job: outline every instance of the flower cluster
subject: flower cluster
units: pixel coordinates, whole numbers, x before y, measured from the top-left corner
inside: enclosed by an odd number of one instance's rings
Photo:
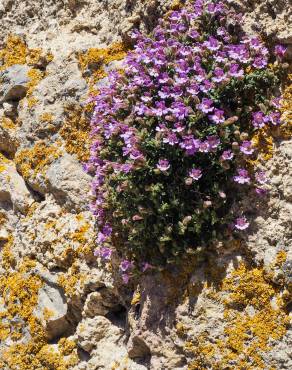
[[[253,174],[249,172],[246,161],[257,154],[250,139],[254,131],[268,125],[280,125],[280,116],[277,97],[273,96],[278,80],[274,70],[267,68],[273,57],[259,38],[246,36],[240,28],[241,16],[230,10],[227,1],[196,0],[180,11],[174,11],[156,27],[151,36],[144,36],[138,32],[133,33],[136,44],[135,50],[126,57],[123,73],[111,72],[108,85],[102,88],[100,94],[93,98],[95,109],[92,121],[92,139],[91,158],[86,168],[95,174],[92,186],[94,197],[92,209],[96,217],[99,230],[97,255],[110,259],[112,247],[125,257],[120,267],[125,283],[136,268],[144,271],[154,264],[172,261],[186,251],[191,253],[199,246],[208,245],[211,240],[223,238],[232,223],[234,231],[246,229],[249,225],[247,218],[239,210],[235,215],[234,204],[239,204],[243,193],[239,190],[253,186],[258,190],[267,180],[264,173]],[[279,59],[284,58],[285,48],[277,46],[276,53]]]

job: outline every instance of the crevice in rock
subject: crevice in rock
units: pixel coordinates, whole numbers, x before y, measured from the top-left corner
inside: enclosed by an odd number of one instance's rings
[[[121,306],[120,306],[118,310],[109,312],[105,317],[110,320],[112,324],[122,329],[125,329],[127,320],[127,310],[125,307]]]

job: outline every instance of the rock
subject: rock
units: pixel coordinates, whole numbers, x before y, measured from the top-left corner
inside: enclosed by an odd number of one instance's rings
[[[82,321],[77,327],[78,343],[81,348],[87,352],[91,352],[95,346],[97,346],[100,341],[106,338],[110,339],[112,344],[117,344],[121,337],[123,333],[121,329],[115,326],[106,318],[102,316],[97,316],[93,318],[88,318]]]
[[[87,85],[85,80],[81,78],[77,79],[70,79],[65,83],[64,88],[64,94],[73,96],[80,99],[82,95],[83,95],[86,93],[87,89]]]
[[[46,173],[49,184],[50,190],[58,202],[68,209],[74,209],[80,211],[88,208],[90,194],[91,182],[91,177],[85,173],[78,161],[71,156],[66,154],[60,159],[54,162],[49,168]]]
[[[20,211],[22,213],[26,213],[27,209],[31,206],[34,200],[23,179],[18,173],[14,165],[8,164],[4,171],[0,172],[0,202],[12,202],[13,207],[16,211]]]
[[[27,85],[29,81],[28,73],[29,67],[25,65],[14,65],[0,72],[0,78],[2,82],[0,86],[0,101],[19,100],[25,97],[28,87]]]
[[[107,288],[103,288],[96,292],[90,293],[87,297],[84,307],[83,314],[84,317],[93,317],[97,315],[101,315],[103,316],[107,315],[110,311],[114,311],[118,306],[117,299]]]
[[[139,358],[143,358],[147,357],[151,355],[150,350],[150,349],[142,338],[138,337],[139,336],[134,336],[128,344],[128,354],[131,359]]]
[[[5,241],[7,241],[9,238],[9,234],[7,230],[7,229],[2,226],[1,228],[0,226],[0,242]]]
[[[2,118],[2,120],[0,116],[0,151],[2,151],[10,155],[14,155],[16,152],[19,144],[16,133],[15,128],[12,122],[6,118]],[[8,123],[7,125],[4,123]],[[12,124],[10,127],[11,122]]]
[[[66,333],[70,327],[70,325],[67,319],[68,308],[64,294],[61,289],[61,288],[56,285],[52,285],[47,282],[46,281],[39,291],[38,296],[38,304],[35,310],[35,316],[39,318],[43,324],[45,328],[47,334],[50,340],[58,337]]]

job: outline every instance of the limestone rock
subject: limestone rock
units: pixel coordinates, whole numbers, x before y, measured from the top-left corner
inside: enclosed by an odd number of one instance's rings
[[[20,212],[25,213],[30,206],[34,201],[34,200],[23,179],[16,170],[15,166],[10,163],[6,167],[0,174],[0,202],[11,202],[15,210]]]
[[[88,318],[82,321],[78,326],[77,331],[78,339],[78,343],[82,349],[87,352],[91,352],[98,343],[102,340],[106,338],[110,338],[112,343],[116,345],[122,336],[122,330],[115,326],[111,324],[111,322],[106,318],[102,316],[97,316],[93,318]]]
[[[93,317],[97,315],[101,315],[104,316],[110,312],[110,311],[114,311],[118,308],[118,304],[117,299],[113,293],[107,288],[103,288],[98,291],[90,293],[87,297],[84,307],[83,312],[83,317]]]
[[[68,308],[64,294],[60,288],[56,285],[45,282],[39,291],[38,296],[38,304],[35,310],[35,316],[39,318],[43,323],[47,334],[50,339],[58,337],[68,331],[69,327],[69,323],[66,317],[68,312]]]
[[[28,72],[30,68],[25,65],[14,65],[0,72],[0,78],[2,82],[0,89],[0,101],[19,100],[25,97],[28,87],[27,85],[29,81]]]
[[[52,164],[47,172],[47,177],[51,192],[59,203],[64,205],[64,207],[68,209],[85,210],[88,208],[89,200],[91,179],[90,176],[85,173],[79,162],[69,155],[64,155],[63,157]]]

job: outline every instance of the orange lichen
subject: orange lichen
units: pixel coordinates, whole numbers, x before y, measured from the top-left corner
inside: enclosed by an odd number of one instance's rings
[[[25,179],[32,177],[34,178],[38,175],[45,175],[45,172],[49,165],[60,156],[61,153],[57,145],[58,144],[49,146],[43,141],[38,142],[31,148],[24,149],[17,153],[15,160],[18,169]]]

